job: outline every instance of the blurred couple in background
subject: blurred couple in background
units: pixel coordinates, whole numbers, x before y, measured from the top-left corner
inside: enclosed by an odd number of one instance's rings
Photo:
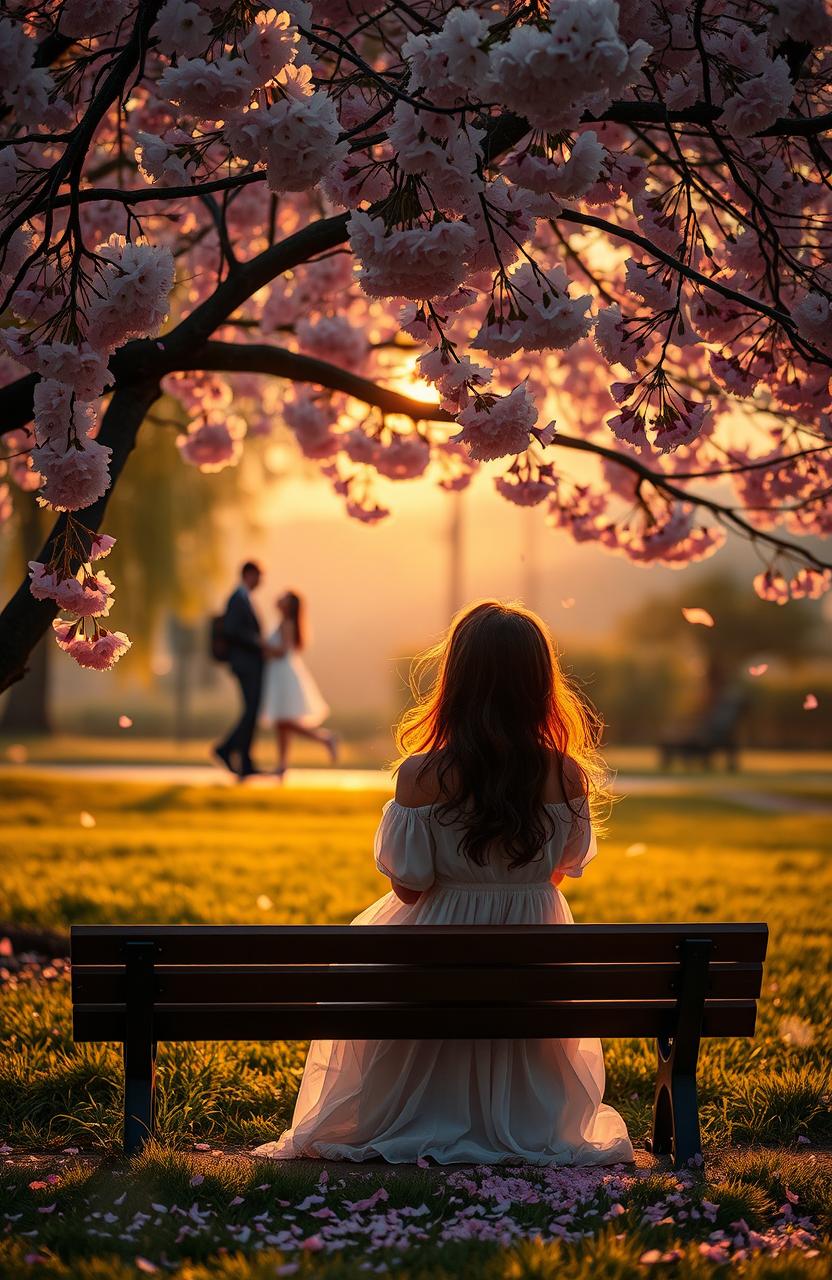
[[[282,778],[288,767],[292,737],[305,737],[322,744],[334,764],[338,748],[337,735],[322,727],[330,710],[301,655],[306,640],[304,599],[295,591],[285,591],[275,602],[279,621],[266,639],[251,598],[263,579],[262,568],[251,560],[243,565],[238,586],[230,596],[224,615],[214,620],[212,644],[214,656],[228,664],[241,689],[243,712],[228,736],[214,748],[214,756],[241,779],[261,772],[252,759],[252,745],[258,722],[271,728],[276,738],[277,760],[276,775]]]

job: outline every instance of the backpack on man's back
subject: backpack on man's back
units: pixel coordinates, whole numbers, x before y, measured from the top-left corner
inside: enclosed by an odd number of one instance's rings
[[[220,663],[227,663],[230,658],[230,647],[228,638],[225,630],[226,614],[213,616],[210,620],[209,641],[210,653],[213,659]]]

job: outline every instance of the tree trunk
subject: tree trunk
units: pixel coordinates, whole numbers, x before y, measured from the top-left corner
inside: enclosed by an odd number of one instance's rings
[[[10,690],[0,721],[0,734],[49,734],[53,728],[50,710],[49,663],[49,647],[42,639],[32,652],[27,679],[14,685]],[[27,493],[16,505],[20,557],[24,566],[36,556],[42,540],[43,529],[40,511]]]
[[[37,643],[30,656],[26,678],[11,685],[0,722],[0,734],[8,735],[17,734],[31,735],[51,733],[53,728],[50,703],[49,653],[48,639],[44,637]]]

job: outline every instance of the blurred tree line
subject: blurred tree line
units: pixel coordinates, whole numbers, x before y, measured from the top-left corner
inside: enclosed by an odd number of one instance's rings
[[[797,601],[781,607],[757,599],[746,582],[720,571],[681,582],[677,592],[648,597],[622,619],[609,644],[597,649],[569,648],[569,666],[607,722],[607,741],[618,744],[656,744],[666,733],[698,718],[727,689],[744,686],[748,705],[740,726],[740,741],[763,747],[832,748],[832,652],[829,620],[824,618],[820,601]],[[705,606],[716,621],[713,627],[688,624],[681,609],[693,605]],[[803,711],[803,702],[807,693],[816,695],[819,705],[814,712]],[[754,677],[748,669],[768,668]]]
[[[108,512],[108,530],[118,541],[102,569],[119,582],[117,625],[133,639],[129,674],[149,681],[152,676],[152,656],[163,620],[173,619],[173,644],[192,649],[200,639],[218,571],[221,567],[219,515],[239,502],[234,478],[228,470],[208,477],[181,463],[175,443],[177,430],[185,428],[179,403],[163,397],[148,420],[158,428],[154,436],[142,436],[125,469]],[[48,733],[52,727],[50,671],[54,645],[48,635],[35,649],[26,678],[11,688],[0,716],[0,733]],[[19,579],[28,561],[37,556],[48,526],[27,494],[16,505],[3,575],[13,583]],[[125,673],[118,667],[111,678],[117,679]]]

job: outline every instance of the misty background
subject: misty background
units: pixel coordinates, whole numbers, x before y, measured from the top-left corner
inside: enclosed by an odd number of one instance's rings
[[[208,618],[222,611],[243,559],[260,560],[266,576],[254,600],[266,633],[275,625],[274,599],[286,588],[298,589],[307,600],[309,629],[307,660],[333,710],[333,722],[347,737],[367,744],[373,759],[389,752],[389,726],[405,702],[408,659],[438,637],[456,608],[481,596],[520,599],[545,616],[567,666],[607,719],[609,741],[650,744],[696,715],[716,683],[741,683],[749,690],[743,735],[760,746],[832,746],[832,610],[827,602],[796,602],[783,609],[756,599],[750,581],[763,565],[754,548],[734,537],[713,560],[678,572],[656,566],[646,570],[547,526],[544,509],[514,507],[498,495],[486,470],[462,494],[445,493],[426,479],[385,484],[380,495],[393,509],[388,520],[369,526],[345,517],[342,501],[289,444],[258,442],[235,470],[204,476],[183,467],[162,417],[155,436],[149,432],[131,459],[104,525],[120,540],[105,568],[118,585],[110,626],[128,631],[135,647],[111,675],[81,671],[44,646],[26,683],[0,701],[0,729],[6,737],[45,727],[73,734],[118,734],[118,715],[130,715],[135,735],[210,739],[234,713],[237,694],[230,677],[208,654]],[[1,570],[7,594],[38,547],[46,525],[26,494],[4,548]],[[682,606],[708,608],[717,621],[713,630],[688,625],[681,616]],[[811,716],[802,707],[810,691],[819,702]]]

